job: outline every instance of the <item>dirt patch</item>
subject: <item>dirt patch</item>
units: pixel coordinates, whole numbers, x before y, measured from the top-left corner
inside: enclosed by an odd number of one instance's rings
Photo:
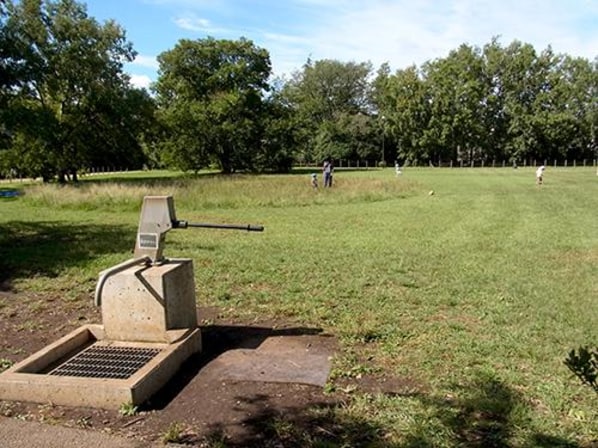
[[[336,392],[326,394],[326,388],[320,386],[321,376],[312,381],[301,381],[302,375],[296,375],[297,380],[290,383],[277,382],[276,378],[263,381],[244,381],[233,375],[236,358],[226,355],[233,353],[244,356],[251,350],[264,347],[257,362],[262,362],[267,350],[274,350],[282,367],[284,362],[295,362],[298,369],[305,369],[306,365],[285,355],[289,348],[303,347],[313,358],[305,358],[307,362],[338,350],[336,339],[317,328],[300,327],[284,322],[231,322],[221,317],[218,309],[204,308],[197,311],[201,322],[211,322],[202,327],[203,351],[187,360],[177,374],[155,396],[132,415],[123,415],[118,411],[68,407],[46,404],[0,401],[0,415],[28,420],[108,432],[140,441],[157,442],[165,440],[196,446],[308,446],[317,442],[328,443],[342,442],[354,446],[376,439],[378,431],[365,421],[350,421],[339,411],[349,396],[346,392],[391,393],[406,392],[416,385],[393,379],[372,376],[342,380]],[[21,360],[83,324],[101,322],[100,314],[88,298],[67,302],[58,297],[15,294],[0,292],[0,358],[4,364]],[[260,370],[250,363],[248,369],[259,380]]]

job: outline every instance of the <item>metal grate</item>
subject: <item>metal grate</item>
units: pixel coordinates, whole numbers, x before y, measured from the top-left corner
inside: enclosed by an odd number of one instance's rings
[[[52,371],[51,370],[50,375],[83,377],[94,378],[127,379],[144,366],[160,352],[160,349],[148,348],[103,346],[93,345],[70,359]]]

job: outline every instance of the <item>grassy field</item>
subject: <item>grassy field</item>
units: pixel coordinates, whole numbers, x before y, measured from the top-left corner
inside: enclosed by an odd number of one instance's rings
[[[514,446],[591,446],[598,441],[598,396],[588,387],[581,386],[562,363],[570,349],[598,342],[598,179],[595,168],[548,168],[542,188],[534,184],[534,169],[406,169],[399,179],[392,170],[337,171],[334,189],[311,191],[308,171],[285,176],[201,176],[191,179],[175,173],[147,173],[89,178],[76,187],[13,184],[24,193],[16,199],[0,199],[0,280],[15,290],[58,293],[67,301],[91,300],[98,272],[131,257],[142,197],[148,194],[173,194],[179,219],[195,222],[263,224],[264,234],[191,229],[171,231],[167,236],[166,256],[194,258],[199,303],[221,307],[233,320],[237,316],[285,320],[323,330],[338,337],[343,348],[336,359],[329,390],[335,390],[335,379],[368,375],[397,378],[414,387],[391,394],[367,394],[346,389],[345,405],[337,409],[341,422],[365,422],[371,433],[372,446]]]

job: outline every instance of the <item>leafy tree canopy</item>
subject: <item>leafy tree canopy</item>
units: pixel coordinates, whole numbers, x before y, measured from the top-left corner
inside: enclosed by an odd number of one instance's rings
[[[167,130],[162,146],[169,155],[169,160],[182,169],[195,170],[217,163],[223,172],[229,173],[241,169],[253,169],[255,161],[255,151],[260,141],[264,94],[268,89],[268,80],[271,70],[269,55],[267,51],[256,46],[250,41],[243,38],[236,40],[218,40],[210,37],[205,39],[179,41],[174,49],[162,53],[158,58],[160,66],[158,80],[154,86],[159,107],[159,114],[161,122]]]
[[[57,174],[62,181],[70,174],[76,177],[77,171],[93,162],[113,160],[114,154],[137,152],[132,158],[121,156],[122,161],[139,159],[140,150],[137,140],[139,117],[126,115],[127,103],[138,101],[142,93],[133,93],[128,78],[123,72],[123,63],[133,61],[135,53],[122,28],[112,21],[101,24],[88,16],[84,5],[72,0],[22,0],[5,2],[2,12],[0,39],[0,49],[4,57],[1,69],[2,99],[10,113],[1,117],[3,130],[11,136],[13,153],[4,159],[24,174],[49,179]]]

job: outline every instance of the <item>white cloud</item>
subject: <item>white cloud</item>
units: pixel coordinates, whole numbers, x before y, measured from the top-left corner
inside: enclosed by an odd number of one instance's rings
[[[132,63],[134,65],[154,69],[158,69],[159,65],[155,56],[139,55],[137,55]]]
[[[443,57],[463,43],[480,47],[490,42],[494,36],[499,36],[502,45],[508,45],[514,40],[530,43],[540,52],[550,44],[555,52],[593,59],[598,53],[598,7],[589,8],[590,0],[571,0],[567,2],[556,0],[454,0],[444,1],[422,0],[415,2],[408,0],[370,0],[366,2],[345,2],[339,5],[337,0],[300,0],[316,9],[322,8],[321,13],[312,10],[309,15],[317,19],[302,23],[300,36],[265,39],[266,47],[271,53],[275,71],[293,66],[298,70],[309,56],[314,60],[327,58],[358,62],[371,61],[376,67],[387,60],[393,69],[404,68],[414,63],[420,65],[426,61]],[[584,31],[581,27],[584,21],[590,26]],[[338,8],[331,14],[330,7]]]
[[[235,39],[244,36],[270,52],[274,75],[288,75],[301,68],[308,58],[315,60],[326,58],[359,62],[371,61],[375,68],[388,61],[393,70],[447,56],[449,52],[464,43],[481,48],[497,35],[501,44],[505,46],[516,40],[534,45],[539,52],[550,44],[555,52],[584,57],[593,60],[598,54],[598,0],[588,0],[434,0],[287,0],[283,2],[275,0],[144,0],[167,10],[177,28],[175,36],[180,39],[182,31],[194,33],[198,37],[210,36]],[[155,58],[140,55],[134,64],[156,68]]]
[[[199,18],[193,16],[189,17],[179,17],[174,19],[175,24],[179,27],[186,30],[195,31],[204,31],[210,28],[210,22],[206,19]]]
[[[132,85],[138,88],[143,88],[148,89],[152,81],[150,77],[146,75],[142,75],[132,74],[130,76]]]
[[[178,27],[187,31],[198,32],[209,34],[226,34],[230,32],[230,30],[221,27],[213,26],[209,19],[202,18],[198,17],[190,12],[189,14],[181,15],[173,19],[174,22]]]

